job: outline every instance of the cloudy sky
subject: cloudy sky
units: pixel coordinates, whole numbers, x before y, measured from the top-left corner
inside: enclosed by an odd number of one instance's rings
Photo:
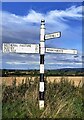
[[[65,2],[55,3],[57,2],[52,3],[46,2],[48,3],[35,2],[37,3],[31,2],[33,3],[23,3],[19,2],[17,3],[3,3],[2,6],[2,43],[19,43],[32,44],[34,43],[39,44],[39,43],[40,23],[41,19],[45,19],[46,23],[45,25],[46,29],[46,33],[51,33],[59,31],[61,31],[62,36],[58,40],[57,38],[55,39],[49,40],[45,42],[47,48],[48,47],[57,48],[76,49],[78,50],[78,57],[74,57],[74,55],[54,54],[46,53],[45,56],[45,69],[51,69],[70,68],[78,68],[82,67],[82,3],[71,2],[63,3]],[[3,53],[2,56],[2,65],[3,69],[39,69],[39,54],[16,54],[12,53],[8,54],[7,53]],[[0,13],[1,15],[1,11],[0,9]]]

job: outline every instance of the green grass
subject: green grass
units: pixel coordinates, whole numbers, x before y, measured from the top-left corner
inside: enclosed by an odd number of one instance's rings
[[[62,79],[59,83],[54,82],[52,83],[47,83],[47,80],[45,83],[46,88],[45,89],[45,106],[44,110],[39,110],[38,102],[39,90],[39,80],[37,76],[33,82],[31,77],[30,81],[29,79],[26,79],[26,84],[24,81],[18,86],[16,86],[16,82],[14,80],[12,86],[8,86],[4,85],[2,87],[2,104],[3,102],[2,109],[2,117],[5,118],[41,118],[84,118],[83,111],[84,111],[83,107],[84,99],[82,95],[83,90],[81,86],[75,87],[74,84],[72,86],[71,82],[68,81],[63,78]]]

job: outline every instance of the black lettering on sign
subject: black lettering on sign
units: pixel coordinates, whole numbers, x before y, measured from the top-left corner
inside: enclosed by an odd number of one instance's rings
[[[20,44],[21,47],[31,47],[31,44]]]
[[[35,46],[35,51],[38,51],[38,45]]]
[[[18,44],[11,44],[12,46],[17,47],[18,47]]]
[[[15,47],[18,45],[15,46],[15,44],[11,44],[11,52],[15,52],[17,51],[13,48]]]
[[[10,48],[11,48],[9,44],[4,44],[4,51],[9,52],[10,52]]]

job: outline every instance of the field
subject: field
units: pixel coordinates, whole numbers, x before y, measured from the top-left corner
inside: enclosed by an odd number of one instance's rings
[[[16,80],[16,85],[17,85],[21,84],[24,79],[24,83],[26,80],[27,79],[32,79],[33,80],[37,77],[24,77],[20,76],[22,77],[0,77],[0,82],[2,78],[3,83],[5,83],[7,85],[12,85],[13,80],[17,79]],[[70,80],[72,84],[74,81],[74,85],[77,86],[80,84],[81,86],[83,83],[83,77],[81,76],[64,76],[65,80],[66,78],[69,82]],[[60,81],[63,77],[61,76],[49,76],[44,78],[49,82],[53,82],[54,81],[58,83],[59,81],[60,83]],[[39,77],[38,78],[39,80]]]
[[[4,81],[2,85],[2,117],[5,118],[22,118],[26,119],[31,118],[76,118],[74,119],[80,118],[84,118],[84,113],[83,115],[84,109],[84,99],[83,97],[84,85],[82,81],[80,83],[80,80],[82,80],[82,77],[49,77],[45,78],[45,106],[44,110],[39,110],[38,102],[39,90],[39,77],[29,77],[31,78],[23,77],[4,77],[3,76],[2,81]],[[71,82],[70,80],[71,78]],[[6,81],[7,79],[7,83]],[[73,81],[75,82],[72,82]]]

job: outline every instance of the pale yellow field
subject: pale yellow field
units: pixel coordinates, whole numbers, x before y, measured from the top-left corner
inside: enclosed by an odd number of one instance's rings
[[[12,85],[13,80],[16,78],[16,85],[21,84],[23,79],[25,83],[26,78],[29,78],[30,80],[31,77],[0,77],[0,85],[2,83],[6,83],[6,85]],[[77,76],[76,77],[74,76],[75,77],[71,76],[67,76],[66,78],[66,76],[63,78],[67,79],[68,77],[69,82],[70,80],[72,84],[74,80],[74,85],[77,86],[80,84],[81,86],[83,83],[83,79],[84,77],[80,76],[81,77]],[[60,76],[50,76],[45,79],[49,82],[50,82],[57,81],[55,82],[60,82],[60,81],[62,77]],[[34,81],[35,77],[32,77],[32,81],[33,79]],[[40,77],[37,78],[38,80],[39,78]]]

